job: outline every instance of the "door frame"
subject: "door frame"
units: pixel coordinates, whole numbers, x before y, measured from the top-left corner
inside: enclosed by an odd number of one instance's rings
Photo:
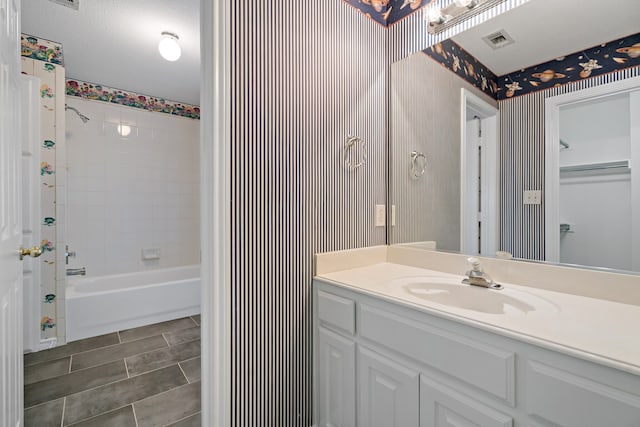
[[[230,287],[230,192],[230,121],[229,108],[230,68],[230,0],[213,1],[200,0],[201,91],[200,99],[201,109],[200,132],[201,249],[202,341],[202,426],[230,426],[231,401],[230,360]]]
[[[37,168],[40,164],[40,92],[40,78],[31,75],[21,74],[22,94],[22,106],[21,115],[23,170],[22,176],[23,238],[23,247],[30,247],[39,245],[41,240],[40,225],[41,211],[40,188],[40,174]],[[41,350],[40,325],[41,312],[40,283],[40,259],[24,258],[23,263],[30,270],[28,276],[23,269],[23,344],[24,350],[37,351]],[[26,158],[24,158],[28,155],[31,168],[27,168]]]
[[[546,98],[544,115],[545,119],[545,161],[544,184],[545,192],[544,196],[545,252],[545,261],[560,262],[560,216],[559,212],[560,192],[559,156],[560,148],[560,108],[574,104],[632,91],[640,89],[640,76],[638,76],[552,97]]]
[[[470,177],[468,172],[470,162],[477,158],[471,155],[468,145],[467,136],[467,108],[472,108],[485,117],[480,117],[484,122],[483,131],[485,135],[481,163],[482,176],[481,185],[481,224],[481,255],[493,256],[498,248],[499,228],[499,152],[498,148],[499,142],[498,124],[499,120],[499,110],[467,89],[461,88],[460,149],[460,172],[460,244],[461,252],[466,253],[465,248],[470,245],[470,241],[477,237],[477,233],[466,226],[466,218],[472,205],[468,200],[470,190],[467,181]]]

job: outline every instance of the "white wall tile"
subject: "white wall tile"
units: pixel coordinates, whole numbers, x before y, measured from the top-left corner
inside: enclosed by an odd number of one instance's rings
[[[99,102],[68,97],[66,101],[91,119],[86,125],[79,120],[67,120],[67,163],[68,167],[67,190],[67,240],[70,247],[78,252],[77,258],[71,261],[69,267],[75,268],[87,266],[88,275],[95,276],[199,263],[199,121]],[[141,258],[142,247],[160,247],[162,255],[160,260],[144,262]],[[131,126],[131,134],[125,138],[118,133],[118,125],[122,122]]]

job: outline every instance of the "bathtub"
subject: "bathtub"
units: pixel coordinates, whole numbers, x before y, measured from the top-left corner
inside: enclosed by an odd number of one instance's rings
[[[189,266],[132,273],[94,277],[73,276],[68,278],[66,294],[66,337],[68,342],[122,330],[200,313],[200,265]]]

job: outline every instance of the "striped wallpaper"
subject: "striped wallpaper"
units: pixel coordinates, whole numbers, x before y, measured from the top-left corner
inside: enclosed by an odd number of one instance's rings
[[[541,190],[544,195],[545,115],[544,108],[546,98],[577,91],[633,77],[640,76],[640,66],[618,71],[546,90],[535,92],[499,102],[501,137],[501,236],[500,249],[511,252],[515,257],[542,260],[545,256],[544,250],[545,246],[544,199],[542,205],[523,205],[522,195],[524,190]]]
[[[312,345],[311,288],[314,252],[385,244],[385,227],[374,227],[374,205],[386,203],[386,139],[385,98],[386,82],[385,30],[340,0],[274,3],[239,0],[231,3],[231,189],[231,377],[232,381],[231,424],[237,426],[312,426]],[[350,172],[343,166],[344,149],[348,135],[360,136],[366,144],[366,161],[362,167]]]
[[[387,29],[363,17],[361,13],[340,0],[271,3],[240,0],[229,2],[231,84],[229,96],[231,129],[230,153],[231,327],[231,426],[312,426],[312,345],[311,288],[314,253],[383,244],[387,241],[385,227],[374,227],[374,204],[386,204],[389,63],[423,49],[433,42],[427,35],[421,10]],[[343,163],[348,135],[359,136],[365,143],[366,160],[363,166],[349,172]],[[502,7],[527,0],[508,0]],[[449,37],[454,28],[441,37]]]

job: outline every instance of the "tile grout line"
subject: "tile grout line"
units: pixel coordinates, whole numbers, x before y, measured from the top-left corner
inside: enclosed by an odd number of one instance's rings
[[[131,405],[134,417],[134,422],[135,420],[136,427],[138,427],[138,423],[137,416],[135,409],[134,403],[132,401]]]
[[[195,384],[197,382],[201,382],[201,380],[199,380],[192,383],[188,383],[180,385],[177,386],[161,392],[138,400],[131,403],[132,407],[135,403],[139,403],[149,399],[157,397],[170,392],[174,391],[179,388],[186,387],[186,386]],[[194,414],[190,414],[189,416],[190,416]],[[200,412],[202,411],[198,411],[196,412]]]
[[[72,361],[73,355],[71,355],[70,354],[69,359],[70,357],[69,364],[68,374],[71,374],[72,370]]]
[[[116,331],[117,336],[118,338],[119,344],[122,344],[122,340],[120,335],[120,331]]]
[[[199,411],[193,414],[192,414],[180,419],[173,422],[169,425],[167,426],[175,425],[175,424],[185,420],[199,414],[201,414],[202,411],[200,409]]]
[[[132,406],[132,410],[133,408],[132,403],[131,403],[112,409],[111,409],[107,411],[98,413],[98,414],[90,416],[91,417],[81,419],[76,421],[72,424],[68,424],[67,427],[73,427],[78,425],[79,424],[84,423],[88,421],[93,420],[106,414],[120,410],[127,407],[128,406]]]
[[[165,335],[164,335],[165,333],[164,332],[161,334],[166,343],[168,347],[172,347],[171,346],[168,341]]]
[[[126,359],[126,358],[127,357],[123,358],[125,368],[127,375],[128,380],[130,377],[131,379],[130,373],[129,375],[128,367]]]
[[[180,363],[182,362],[178,362],[178,366],[180,370],[184,376],[187,381],[188,384],[191,384],[191,382],[184,371]]]
[[[60,424],[61,427],[64,427],[64,419],[66,407],[66,395],[63,399],[63,406],[62,415],[61,419]]]

